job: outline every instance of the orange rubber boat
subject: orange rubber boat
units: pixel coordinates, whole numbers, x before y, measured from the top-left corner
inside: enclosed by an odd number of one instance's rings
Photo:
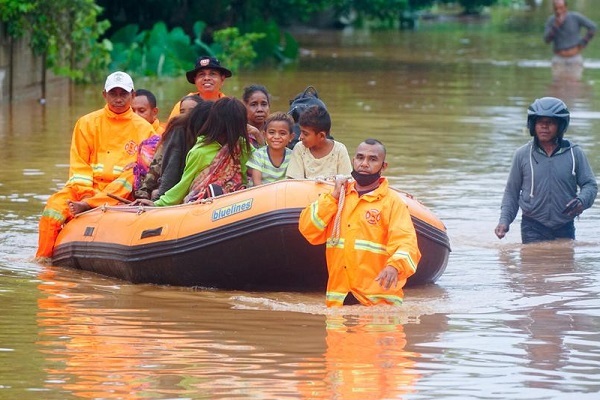
[[[300,234],[297,227],[300,212],[321,194],[332,190],[332,183],[307,180],[284,180],[212,198],[202,203],[163,207],[121,206],[104,206],[82,213],[67,223],[57,238],[52,264],[89,271],[135,283],[145,283],[218,288],[231,290],[308,291],[323,291],[326,283],[325,245],[315,246],[309,244]],[[409,278],[407,285],[434,283],[445,270],[451,249],[444,224],[421,203],[408,194],[396,192],[408,205],[418,237],[418,243],[422,256],[415,275]]]

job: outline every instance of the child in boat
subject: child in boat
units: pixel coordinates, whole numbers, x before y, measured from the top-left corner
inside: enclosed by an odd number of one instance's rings
[[[286,172],[292,151],[287,146],[294,136],[293,129],[294,122],[291,116],[283,112],[275,112],[267,117],[264,123],[264,132],[267,145],[256,150],[250,159],[246,164],[249,169],[253,186],[278,181],[286,178]]]
[[[347,149],[343,144],[328,137],[331,126],[331,117],[325,108],[321,106],[310,106],[300,116],[298,122],[300,129],[300,141],[294,146],[287,171],[287,177],[294,179],[313,179],[319,177],[327,178],[337,175],[349,175],[353,169]]]

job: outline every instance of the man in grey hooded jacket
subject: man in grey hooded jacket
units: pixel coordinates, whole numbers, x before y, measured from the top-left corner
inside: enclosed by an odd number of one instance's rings
[[[597,192],[597,184],[594,174],[582,149],[578,146],[563,138],[570,122],[570,113],[564,102],[559,99],[551,97],[536,99],[529,107],[527,125],[533,139],[515,152],[501,206],[501,214],[495,233],[500,240],[506,235],[520,208],[522,212],[521,231],[522,242],[527,243],[551,240],[562,238],[575,239],[574,218],[593,205]]]

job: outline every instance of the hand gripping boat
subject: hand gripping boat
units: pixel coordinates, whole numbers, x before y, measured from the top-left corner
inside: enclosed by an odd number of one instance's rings
[[[207,287],[236,290],[296,291],[321,291],[325,289],[327,274],[325,259],[325,245],[316,246],[310,245],[298,231],[299,213],[321,194],[332,190],[332,183],[303,180],[284,180],[216,197],[205,202],[167,207],[105,206],[82,213],[67,223],[57,238],[52,264],[80,269],[137,283]],[[407,203],[417,233],[419,248],[422,254],[416,273],[408,279],[407,285],[434,283],[445,270],[450,250],[450,245],[444,224],[422,204],[408,194],[395,191]]]

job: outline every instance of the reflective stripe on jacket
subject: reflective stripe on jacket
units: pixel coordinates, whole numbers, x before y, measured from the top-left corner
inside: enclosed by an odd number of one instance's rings
[[[116,201],[105,195],[109,193],[125,198],[131,198],[133,178],[133,168],[125,169],[127,165],[136,161],[138,146],[141,142],[154,134],[152,125],[129,109],[126,113],[116,114],[106,106],[104,108],[85,115],[78,120],[74,128],[70,152],[70,172],[66,187],[76,187],[91,207],[96,207],[107,203],[113,205]]]
[[[347,186],[341,218],[339,242],[332,240],[335,216],[338,208],[338,201],[330,194],[323,195],[301,212],[298,229],[311,244],[319,244],[326,243],[326,255],[329,277],[327,286],[326,301],[327,306],[341,306],[349,291],[364,305],[387,304],[401,304],[403,297],[402,289],[408,277],[414,274],[421,256],[417,242],[416,234],[408,208],[398,194],[389,189],[387,178],[380,178],[380,186],[372,192],[359,196],[353,182]],[[375,279],[388,264],[398,270],[398,285],[385,291]]]

